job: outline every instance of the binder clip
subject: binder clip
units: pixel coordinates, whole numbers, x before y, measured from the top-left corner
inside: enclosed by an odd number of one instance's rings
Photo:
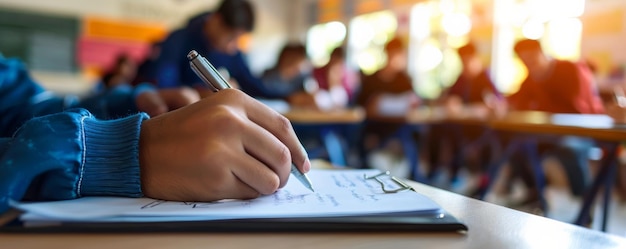
[[[413,190],[413,188],[399,179],[394,176],[391,176],[389,171],[385,171],[373,176],[368,176],[364,173],[364,179],[369,180],[373,179],[379,183],[384,193],[388,194],[393,193],[397,193],[403,191],[409,190]],[[379,178],[386,176],[390,177],[393,182],[399,186],[398,188],[392,189],[388,189],[384,181]]]

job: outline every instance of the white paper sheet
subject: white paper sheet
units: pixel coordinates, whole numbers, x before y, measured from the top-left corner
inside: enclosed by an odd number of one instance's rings
[[[31,203],[15,203],[14,206],[27,212],[21,219],[27,221],[52,221],[56,220],[69,221],[119,221],[138,222],[207,220],[245,218],[313,217],[346,216],[404,212],[427,213],[436,213],[441,211],[440,207],[429,199],[413,191],[405,191],[393,194],[385,194],[376,180],[366,180],[363,174],[372,175],[380,172],[376,170],[314,170],[308,174],[316,190],[315,194],[305,188],[295,179],[290,179],[287,185],[274,194],[251,200],[227,200],[209,203],[193,202],[173,202],[142,198],[90,197],[66,201]],[[399,187],[385,176],[385,184],[391,189]]]

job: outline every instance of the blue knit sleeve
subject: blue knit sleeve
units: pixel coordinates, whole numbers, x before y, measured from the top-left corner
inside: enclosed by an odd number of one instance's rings
[[[87,109],[98,118],[107,119],[124,117],[138,112],[135,102],[138,95],[146,91],[157,91],[154,87],[148,84],[142,84],[136,87],[125,85],[94,95],[79,102],[73,97],[62,98],[51,92],[45,90],[31,78],[28,71],[22,62],[17,59],[7,59],[0,55],[0,137],[6,137],[10,136],[27,121],[35,117],[58,113],[70,108],[78,107]]]
[[[61,200],[78,198],[84,196],[113,196],[142,197],[139,163],[139,141],[141,123],[148,118],[146,114],[137,114],[125,118],[105,121],[99,120],[84,109],[75,109],[70,111],[35,118],[27,122],[17,131],[13,137],[0,139],[0,212],[6,211],[9,200]]]
[[[0,137],[6,137],[10,136],[25,122],[34,117],[63,111],[66,106],[72,104],[64,99],[57,97],[50,92],[46,92],[43,88],[34,82],[29,75],[23,63],[17,59],[7,59],[0,55]]]

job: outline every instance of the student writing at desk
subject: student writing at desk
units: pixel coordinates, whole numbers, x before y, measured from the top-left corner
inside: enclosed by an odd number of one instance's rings
[[[74,107],[85,107],[96,111],[100,106],[83,106],[79,103],[68,104],[66,100],[46,94],[42,88],[32,80],[20,61],[0,58],[0,135],[0,212],[6,211],[10,200],[61,200],[92,196],[152,197],[158,199],[184,201],[209,201],[231,198],[253,198],[263,194],[270,194],[286,184],[292,163],[302,172],[309,172],[310,163],[287,119],[238,90],[226,89],[193,104],[151,119],[144,112],[105,121],[98,119],[84,109],[66,109]],[[134,92],[128,96],[140,98],[142,92]]]
[[[267,89],[257,77],[253,76],[245,61],[243,53],[238,49],[237,41],[243,35],[253,30],[255,22],[255,16],[251,4],[244,0],[223,0],[216,11],[201,14],[190,19],[186,27],[172,32],[161,45],[161,51],[156,63],[156,77],[143,77],[147,78],[156,78],[158,86],[162,88],[172,88],[187,86],[197,89],[203,95],[211,93],[206,87],[189,68],[189,63],[185,56],[190,50],[194,50],[203,55],[219,70],[227,70],[231,80],[235,81],[241,90],[254,97],[275,98],[281,98],[285,96],[275,93]]]

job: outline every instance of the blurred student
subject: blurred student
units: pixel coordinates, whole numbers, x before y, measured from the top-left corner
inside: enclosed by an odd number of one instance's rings
[[[592,73],[585,63],[577,63],[550,58],[544,54],[539,42],[535,40],[522,40],[517,43],[514,49],[516,53],[528,69],[528,75],[521,85],[519,90],[508,98],[508,102],[511,108],[518,110],[534,110],[555,113],[574,113],[597,114],[604,112],[601,100],[598,96],[597,90]]]
[[[284,46],[280,52],[275,66],[265,71],[262,77],[263,83],[268,90],[280,95],[285,96],[285,100],[295,106],[309,108],[317,108],[315,101],[314,96],[306,91],[306,86],[307,80],[311,79],[311,66],[307,55],[305,46],[298,43],[291,43]]]
[[[238,39],[243,35],[253,30],[255,22],[255,15],[251,4],[244,0],[223,0],[214,12],[203,13],[190,19],[186,27],[172,32],[162,44],[160,55],[156,62],[156,78],[159,88],[173,88],[183,86],[191,87],[205,93],[211,92],[189,67],[189,62],[186,56],[191,50],[195,50],[202,55],[218,70],[227,70],[230,80],[234,80],[241,90],[254,97],[279,98],[284,96],[271,92],[262,84],[261,80],[252,75],[242,53],[237,46]]]
[[[354,71],[350,69],[346,63],[345,55],[345,51],[343,47],[337,47],[331,52],[329,60],[327,64],[313,70],[313,75],[318,84],[319,89],[327,92],[336,106],[342,107],[346,107],[354,101],[360,86],[358,76]]]
[[[485,109],[490,108],[491,101],[497,101],[503,97],[495,86],[490,77],[489,72],[484,66],[476,47],[473,43],[469,43],[464,46],[460,47],[457,51],[462,63],[462,72],[452,86],[445,91],[440,98],[444,105],[449,105],[460,104],[477,108],[484,107]]]
[[[385,45],[385,51],[387,58],[387,62],[384,67],[373,74],[362,78],[362,87],[357,99],[357,103],[365,108],[369,116],[392,116],[403,115],[413,107],[417,105],[420,101],[413,89],[411,77],[407,74],[407,59],[406,48],[403,42],[398,38],[394,38]]]
[[[135,78],[137,73],[137,66],[133,59],[126,54],[120,54],[115,60],[113,67],[107,72],[103,76],[100,84],[102,89],[114,88],[121,85],[130,85]]]
[[[491,79],[488,71],[484,67],[475,45],[471,42],[457,49],[462,65],[462,69],[461,73],[453,85],[442,93],[439,101],[451,115],[457,115],[468,114],[460,112],[469,112],[480,117],[485,117],[496,108],[499,108],[505,104],[501,94],[496,88]],[[435,124],[430,126],[430,130],[428,136],[430,173],[428,178],[433,178],[439,167],[441,156],[441,151],[445,150],[443,145],[445,142],[453,155],[449,175],[452,182],[456,181],[456,177],[462,163],[462,158],[460,154],[464,141],[473,141],[479,138],[484,132],[484,128],[477,126],[466,126],[460,127],[455,125],[441,124],[442,125]],[[479,148],[478,159],[474,160],[471,164],[470,170],[476,173],[483,170],[491,159],[490,151],[486,148]]]
[[[577,63],[549,58],[543,51],[539,42],[535,40],[522,40],[516,43],[514,50],[528,70],[528,75],[521,85],[519,90],[508,98],[509,107],[514,110],[528,110],[555,113],[597,114],[605,112],[590,70],[584,63]],[[590,176],[588,166],[588,152],[592,142],[585,139],[574,137],[563,137],[562,139],[549,143],[541,141],[537,149],[541,155],[548,153],[553,154],[562,164],[568,177],[571,191],[575,195],[582,195]],[[527,186],[531,191],[526,203],[536,200],[537,192],[527,159],[523,154],[518,153],[511,158],[510,162],[516,176],[521,176]]]
[[[44,201],[72,199],[89,196],[147,197],[176,201],[211,201],[236,198],[246,199],[272,193],[287,183],[292,163],[305,173],[309,171],[310,163],[287,119],[238,90],[228,89],[212,95],[194,104],[150,119],[146,113],[126,112],[113,119],[101,120],[80,106],[96,111],[102,106],[88,106],[56,97],[46,92],[32,80],[21,62],[0,57],[0,176],[0,214],[8,209],[10,201]],[[147,91],[136,88],[127,97],[138,100]]]
[[[156,62],[159,57],[161,53],[162,46],[161,42],[156,42],[151,45],[150,49],[147,54],[146,58],[140,64],[137,69],[136,76],[132,83],[135,85],[147,82],[154,84],[157,82],[156,76],[156,72],[157,68]]]
[[[300,91],[304,91],[304,85],[305,79],[309,76],[310,70],[306,70],[308,67],[308,60],[305,45],[297,44],[286,44],[280,52],[275,66],[265,71],[262,77],[263,82],[267,88],[285,95],[290,95]]]
[[[404,43],[398,38],[394,38],[385,45],[385,51],[387,58],[387,62],[384,67],[373,74],[362,78],[362,87],[357,99],[357,103],[365,109],[368,117],[393,116],[404,116],[409,111],[420,104],[420,100],[413,89],[412,80],[406,71],[407,69],[407,52]],[[387,123],[367,122],[364,129],[363,142],[363,148],[366,153],[381,146],[383,142],[388,139],[397,132],[400,126]],[[393,154],[400,154],[399,148],[393,146],[398,143],[391,143]]]
[[[132,84],[137,74],[137,67],[134,61],[126,54],[120,54],[115,60],[114,64],[102,78],[90,96],[81,101],[87,105],[102,106],[98,109],[101,113],[93,113],[100,118],[116,118],[130,110],[135,105],[141,110],[147,113],[151,116],[156,116],[171,110],[177,109],[195,102],[199,100],[199,95],[191,89],[186,87],[171,89],[155,89],[151,84],[146,82],[136,85]],[[142,91],[146,94],[136,102],[128,98],[129,94],[137,89],[150,89],[150,91]]]

